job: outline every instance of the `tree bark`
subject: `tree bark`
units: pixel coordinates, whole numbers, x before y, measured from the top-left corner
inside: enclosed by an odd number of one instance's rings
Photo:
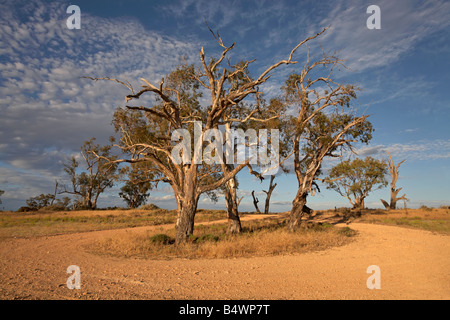
[[[306,206],[307,199],[307,192],[303,192],[301,189],[299,189],[295,198],[293,201],[293,205],[291,211],[289,219],[289,229],[290,231],[294,231],[298,229],[300,227],[302,218],[305,213],[309,214],[311,213],[311,209]]]
[[[387,209],[391,209],[390,208],[389,202],[388,204],[385,200],[381,199],[380,200],[385,208],[385,209],[389,210]]]
[[[242,232],[242,228],[239,216],[238,209],[238,205],[236,191],[236,184],[235,177],[226,182],[226,189],[225,194],[227,210],[228,218],[228,225],[227,232],[233,234]]]
[[[252,191],[253,203],[258,214],[260,214],[261,213],[258,207],[258,202],[259,202],[258,198],[256,198],[254,194],[254,190]]]
[[[92,202],[92,209],[95,210],[96,210],[98,201],[98,198],[101,192],[97,192],[95,196],[93,201]]]
[[[193,164],[190,168],[186,168],[185,174],[185,178],[183,186],[182,194],[175,193],[180,198],[177,202],[178,206],[178,216],[176,226],[176,245],[181,244],[187,242],[189,238],[193,233],[194,229],[194,225],[195,215],[197,208],[198,201],[200,194],[197,189],[197,184],[196,186],[197,178],[197,169]]]
[[[361,210],[364,209],[365,205],[365,198],[355,198],[355,203],[354,201],[353,209]]]
[[[58,184],[59,184],[57,180],[55,180],[55,185],[53,197],[50,204],[51,206],[53,205],[57,195],[58,188]],[[0,203],[1,205],[1,201]]]
[[[94,209],[92,199],[91,193],[89,192],[88,191],[84,199],[84,205],[85,209],[92,210]]]
[[[237,181],[235,176],[225,183],[225,195],[227,211],[228,219],[228,225],[227,232],[231,234],[240,233],[242,230],[238,209],[237,191]],[[225,154],[224,154],[222,166],[222,170],[224,174],[228,174],[234,169],[234,165],[226,163]],[[231,130],[231,123],[227,122],[225,125],[225,130],[230,133]],[[231,147],[234,143],[234,141],[226,141],[227,145],[226,146],[227,148]]]
[[[186,242],[193,233],[194,229],[194,223],[197,206],[198,198],[190,196],[192,197],[187,197],[183,199],[178,221],[176,228],[176,245],[181,244]]]
[[[395,185],[393,186],[391,186],[391,198],[390,202],[389,209],[395,210],[396,208],[396,204],[398,200],[407,200],[406,195],[407,194],[404,194],[400,197],[398,199],[397,195],[402,188],[396,189],[395,190]]]
[[[270,201],[271,196],[274,189],[277,185],[276,182],[274,185],[273,182],[275,178],[275,175],[271,175],[271,177],[268,191],[266,191],[262,190],[267,194],[265,204],[265,208],[264,213],[267,214],[269,213]]]
[[[391,185],[390,194],[390,203],[389,207],[391,210],[395,210],[396,209],[397,195],[400,190],[401,189],[396,190],[395,188],[395,184],[393,185]]]

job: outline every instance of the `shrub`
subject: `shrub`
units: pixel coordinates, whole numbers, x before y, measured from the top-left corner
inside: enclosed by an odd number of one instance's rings
[[[171,244],[175,242],[176,241],[169,236],[165,234],[157,234],[155,235],[154,235],[149,238],[150,242],[151,242],[155,244],[165,244],[163,245]]]
[[[335,207],[335,211],[334,209],[335,212],[345,214],[343,215],[351,213],[351,209],[346,207],[342,207],[338,208]]]
[[[343,227],[338,230],[338,233],[347,237],[352,237],[356,235],[357,233],[358,232],[348,227]]]
[[[319,232],[327,230],[333,228],[333,225],[325,222],[326,223],[316,223],[312,222],[308,223],[306,221],[306,226],[305,224],[306,229],[313,231],[317,231]]]
[[[27,206],[23,206],[21,207],[16,211],[19,212],[25,212],[36,211],[36,209],[33,209]]]
[[[68,208],[61,204],[55,204],[51,205],[38,209],[38,211],[67,211],[68,209]]]
[[[154,204],[150,203],[148,204],[146,204],[139,207],[139,209],[144,210],[155,210],[160,209],[159,207]]]
[[[196,243],[209,242],[215,242],[219,241],[220,237],[216,235],[212,234],[204,234],[202,235],[196,239],[195,240]]]

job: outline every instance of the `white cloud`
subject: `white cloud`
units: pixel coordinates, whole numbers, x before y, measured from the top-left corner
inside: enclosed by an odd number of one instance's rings
[[[371,156],[376,156],[386,158],[388,154],[384,151],[389,151],[393,157],[400,159],[417,160],[429,160],[446,159],[450,158],[450,140],[439,139],[431,141],[427,140],[420,140],[416,142],[406,143],[398,143],[386,146],[384,145],[378,145],[359,148],[356,152],[360,157]]]
[[[31,163],[27,154],[27,148],[57,147],[58,148],[77,149],[87,137],[100,135],[103,139],[114,132],[110,124],[114,108],[124,104],[124,96],[130,92],[115,83],[91,81],[80,77],[85,76],[103,77],[108,76],[130,80],[137,89],[141,86],[136,80],[142,77],[159,82],[166,72],[180,62],[180,56],[184,54],[190,56],[197,46],[179,39],[167,37],[145,29],[141,24],[134,20],[120,21],[83,14],[83,26],[80,31],[68,30],[60,17],[66,17],[64,6],[56,2],[33,1],[20,3],[11,2],[0,5],[0,89],[1,131],[0,144],[9,145],[10,150],[17,149],[11,137],[21,137],[23,145],[23,153],[15,152],[12,160],[9,154],[1,157],[0,161],[11,161],[24,167],[26,161]]]
[[[153,201],[159,202],[170,201],[174,201],[175,199],[174,195],[172,194],[168,195],[160,196],[151,197],[150,200]]]
[[[370,15],[366,13],[367,6],[374,3],[355,1],[333,1],[334,7],[320,23],[310,25],[312,29],[328,25],[332,26],[320,40],[326,49],[339,50],[339,56],[347,61],[347,65],[353,70],[359,72],[370,68],[383,67],[397,60],[402,55],[412,50],[417,43],[434,32],[446,29],[449,25],[450,3],[443,1],[428,1],[420,3],[405,0],[399,1],[382,0],[376,2],[381,11],[381,30],[369,30],[366,26],[366,21]]]
[[[406,129],[400,132],[408,133],[411,133],[419,131],[419,128],[410,128]]]

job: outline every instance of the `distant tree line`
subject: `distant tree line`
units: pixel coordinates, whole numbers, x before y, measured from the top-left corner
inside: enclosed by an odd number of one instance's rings
[[[132,165],[128,167],[119,168],[118,164],[112,164],[104,159],[108,158],[115,159],[111,154],[111,146],[101,146],[95,143],[95,138],[91,138],[82,145],[79,160],[74,155],[63,165],[69,184],[63,184],[59,181],[55,181],[55,188],[53,194],[43,194],[27,199],[26,202],[27,206],[21,208],[17,211],[35,211],[43,209],[51,211],[74,210],[93,210],[97,209],[98,200],[101,194],[118,182],[126,178],[123,185],[120,190],[119,195],[127,204],[129,208],[137,208],[145,203],[153,186],[152,183],[145,179],[152,172],[144,170],[142,165]],[[56,197],[62,194],[67,194],[73,197],[65,196],[60,199]]]

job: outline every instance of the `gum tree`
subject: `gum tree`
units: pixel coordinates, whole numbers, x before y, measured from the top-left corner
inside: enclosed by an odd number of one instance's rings
[[[258,148],[267,150],[269,144],[272,151],[275,143],[272,142],[271,129],[278,129],[278,116],[279,106],[271,100],[268,104],[257,95],[256,103],[252,106],[247,106],[242,104],[232,112],[227,113],[224,117],[223,123],[225,130],[229,132],[233,130],[242,130],[246,132],[249,130],[259,131],[257,130],[267,130],[268,135],[266,141],[259,140],[255,150],[258,154]],[[228,233],[237,233],[241,232],[242,228],[240,221],[238,209],[239,203],[237,195],[237,180],[235,176],[224,185],[224,190],[227,209],[228,221]],[[251,175],[253,175],[261,180],[264,180],[265,172],[261,172],[268,166],[261,165],[257,168],[249,162],[247,166]],[[231,170],[236,166],[227,162],[225,156],[221,168],[224,173]],[[250,76],[247,70],[244,78],[241,74],[241,84],[250,81]],[[275,154],[269,154],[267,160],[271,157],[278,162],[278,156],[277,152],[272,152]],[[243,143],[250,148],[252,143],[250,138],[248,142]],[[233,148],[234,152],[233,157],[238,157],[237,148]],[[227,145],[235,141],[226,140]]]
[[[298,184],[298,189],[292,204],[289,221],[289,229],[294,230],[300,226],[302,217],[311,211],[306,205],[308,194],[314,194],[318,189],[316,181],[321,173],[322,162],[328,157],[338,157],[341,150],[346,149],[352,150],[352,145],[357,142],[368,143],[372,136],[373,126],[367,121],[368,115],[358,116],[351,106],[352,101],[356,98],[357,87],[353,85],[340,83],[333,79],[334,70],[344,65],[337,56],[322,53],[320,58],[312,60],[308,52],[306,63],[299,73],[294,73],[289,76],[283,88],[285,102],[288,107],[284,116],[283,133],[286,149],[292,157],[293,168]]]
[[[110,78],[89,78],[93,80],[103,80],[114,81],[126,87],[131,92],[125,98],[127,105],[116,112],[115,119],[116,128],[122,137],[117,145],[128,156],[113,162],[127,162],[131,163],[142,162],[150,162],[155,170],[155,181],[165,181],[171,185],[177,202],[178,212],[176,227],[176,244],[184,243],[193,232],[195,214],[199,198],[202,193],[211,192],[235,177],[238,172],[249,164],[249,160],[223,171],[218,164],[199,163],[196,161],[206,148],[202,142],[207,131],[216,129],[222,123],[227,112],[237,109],[244,99],[256,101],[256,97],[263,93],[260,88],[281,65],[295,64],[293,56],[297,49],[307,42],[319,36],[324,30],[302,41],[292,49],[288,57],[269,66],[257,76],[240,83],[234,80],[239,76],[247,77],[246,70],[254,60],[239,60],[241,63],[231,64],[228,57],[235,44],[226,46],[218,35],[214,35],[220,46],[222,51],[218,57],[207,59],[202,46],[199,56],[199,66],[185,64],[171,73],[157,85],[141,77],[142,90],[136,91],[129,82]],[[172,139],[189,141],[192,146],[191,150],[175,150],[177,157],[172,157],[175,145]],[[146,95],[152,95],[157,101],[152,105],[129,105]],[[204,92],[208,103],[199,103]],[[177,134],[183,130],[189,131],[190,135]],[[252,109],[249,114],[241,115],[243,119],[251,115]],[[195,121],[202,121],[200,126],[195,126]],[[174,158],[184,158],[181,163]],[[174,137],[173,132],[178,132]]]
[[[127,177],[125,183],[120,190],[119,195],[127,204],[129,208],[137,208],[145,203],[147,199],[150,195],[149,191],[153,188],[152,180],[153,178],[152,174],[152,170],[146,167],[145,164],[135,163],[121,169],[121,174]]]
[[[101,146],[95,143],[95,138],[91,138],[90,140],[86,141],[81,148],[81,156],[84,161],[84,165],[85,169],[80,169],[80,162],[73,156],[70,161],[64,164],[64,170],[70,180],[70,186],[62,185],[62,190],[58,193],[72,194],[78,198],[77,206],[81,208],[92,210],[96,209],[99,196],[107,189],[112,187],[119,176],[117,172],[118,165],[105,159],[116,160],[111,154],[111,146]]]
[[[347,198],[355,209],[360,210],[365,208],[365,199],[371,191],[377,190],[387,186],[387,182],[385,178],[387,171],[385,162],[369,157],[364,159],[357,158],[352,161],[348,160],[339,163],[331,169],[329,175],[325,180],[328,188],[336,191],[342,196]]]

